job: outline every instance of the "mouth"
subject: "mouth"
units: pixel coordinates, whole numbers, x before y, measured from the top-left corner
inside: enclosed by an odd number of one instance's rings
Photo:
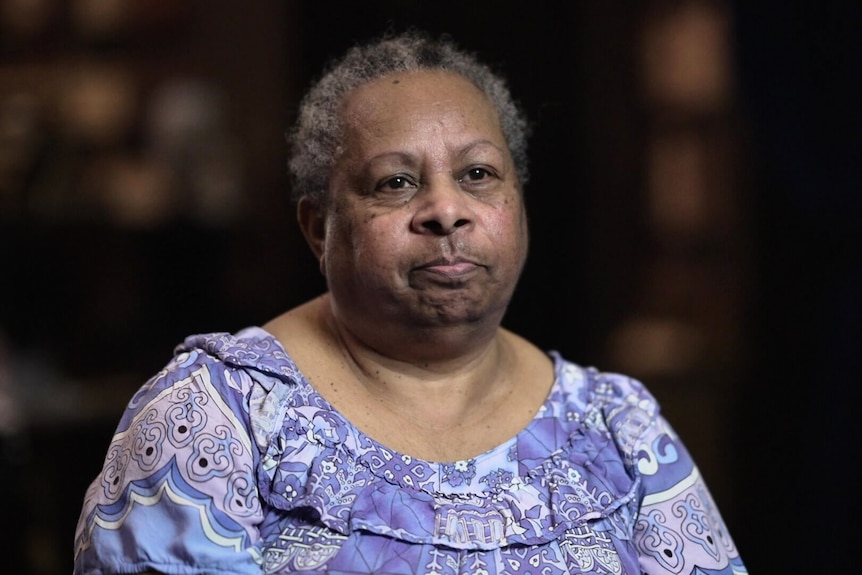
[[[435,260],[425,263],[417,267],[414,271],[421,274],[439,278],[441,280],[449,282],[465,280],[474,274],[481,266],[475,262],[462,258],[440,258]]]

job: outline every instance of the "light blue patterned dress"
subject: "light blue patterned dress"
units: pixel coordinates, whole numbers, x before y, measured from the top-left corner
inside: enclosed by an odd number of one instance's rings
[[[276,339],[254,326],[236,334],[218,333],[187,337],[170,363],[135,393],[117,428],[101,471],[87,491],[76,534],[75,575],[110,575],[152,569],[170,574],[451,574],[737,574],[746,572],[725,525],[687,451],[659,412],[656,402],[639,381],[580,367],[552,352],[557,378],[545,403],[528,426],[509,441],[473,459],[442,463],[419,460],[385,448],[352,426],[314,390]]]

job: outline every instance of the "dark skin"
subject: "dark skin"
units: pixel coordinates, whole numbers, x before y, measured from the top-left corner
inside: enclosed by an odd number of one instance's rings
[[[412,361],[460,356],[471,342],[485,342],[495,334],[521,271],[527,250],[526,218],[518,181],[494,109],[480,92],[464,79],[450,74],[426,72],[401,78],[385,78],[358,88],[348,100],[344,113],[346,119],[345,150],[333,172],[326,211],[302,201],[299,207],[300,223],[328,281],[337,320],[360,340],[385,355]]]
[[[358,88],[349,97],[343,111],[346,128],[344,151],[331,177],[327,200],[322,205],[304,197],[298,204],[297,215],[301,229],[327,280],[328,292],[281,315],[262,326],[281,341],[302,372],[322,396],[364,433],[401,454],[431,461],[457,461],[476,456],[512,438],[530,422],[545,399],[554,379],[552,361],[535,346],[500,325],[525,262],[528,244],[526,216],[520,185],[493,106],[471,83],[457,75],[443,72],[421,72],[388,76]]]
[[[512,437],[531,420],[553,382],[552,363],[540,350],[499,326],[525,262],[528,244],[526,218],[520,186],[494,107],[468,80],[447,72],[419,72],[386,77],[362,86],[349,97],[345,107],[345,150],[332,175],[328,201],[324,207],[304,199],[298,205],[299,224],[328,281],[329,293],[263,326],[280,339],[317,390],[359,428],[385,445],[416,457],[444,462],[474,456]]]

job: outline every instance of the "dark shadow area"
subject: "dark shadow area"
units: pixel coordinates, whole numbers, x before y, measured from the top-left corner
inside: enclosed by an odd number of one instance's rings
[[[847,0],[818,3],[734,2],[741,103],[750,136],[757,224],[755,293],[747,315],[752,337],[752,366],[736,427],[740,468],[735,475],[746,519],[737,525],[737,541],[752,573],[852,572],[857,563],[860,470],[854,459],[860,431],[859,419],[862,336],[862,159],[859,67],[862,60],[862,5]]]

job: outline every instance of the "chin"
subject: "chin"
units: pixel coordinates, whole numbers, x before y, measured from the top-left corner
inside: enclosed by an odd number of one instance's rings
[[[439,327],[476,324],[492,320],[496,317],[502,318],[506,305],[493,305],[485,299],[465,297],[462,293],[450,297],[438,298],[422,298],[415,310],[423,323]]]

